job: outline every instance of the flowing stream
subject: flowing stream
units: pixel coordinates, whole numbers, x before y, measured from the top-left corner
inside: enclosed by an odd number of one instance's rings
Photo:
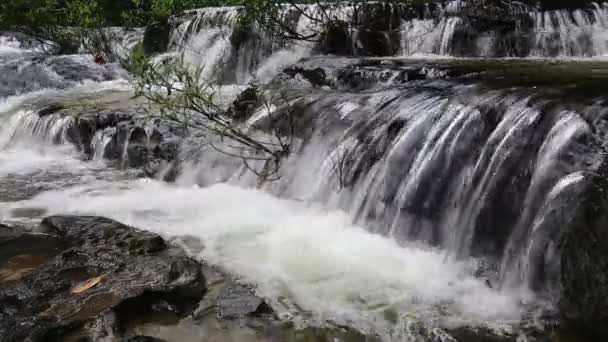
[[[534,87],[534,71],[550,62],[503,60],[452,60],[458,49],[458,30],[464,26],[461,18],[447,17],[441,20],[414,19],[402,22],[398,56],[410,56],[404,63],[424,64],[425,80],[395,84],[404,73],[392,67],[374,67],[360,73],[375,78],[371,88],[314,89],[297,92],[292,99],[303,106],[313,122],[310,134],[284,163],[280,180],[257,188],[256,179],[233,160],[193,144],[181,147],[182,170],[174,183],[140,177],[135,171],[112,167],[103,158],[116,129],[99,130],[93,139],[94,157],[88,162],[66,136],[74,118],[65,115],[39,115],[38,109],[60,100],[74,102],[132,94],[126,74],[116,65],[97,65],[89,55],[42,56],[38,48],[7,37],[0,38],[0,221],[30,224],[49,214],[73,213],[105,216],[170,237],[190,236],[201,240],[204,247],[190,252],[250,282],[282,317],[307,324],[330,322],[347,325],[389,341],[416,341],[421,335],[448,342],[447,331],[465,327],[488,329],[499,334],[523,334],[528,326],[543,327],[538,317],[552,311],[558,299],[559,260],[554,253],[564,214],[559,210],[578,198],[588,173],[596,171],[601,164],[608,132],[606,99],[583,87],[549,80],[559,87]],[[181,55],[186,62],[203,66],[206,78],[221,80],[230,99],[252,79],[267,84],[286,66],[316,53],[313,46],[302,44],[276,49],[263,40],[247,41],[236,49],[229,39],[235,27],[235,8],[203,9],[173,29],[169,55]],[[529,14],[534,23],[526,57],[600,57],[608,54],[608,5],[599,4],[589,11],[558,11]],[[511,85],[508,72],[503,84],[491,75],[460,81],[438,76],[456,72],[467,76],[470,65],[485,70],[506,69],[515,64],[513,75],[529,71],[532,81],[519,78]],[[605,75],[606,66],[598,60],[553,65],[546,74],[571,76],[571,69],[583,80],[590,69]],[[478,36],[473,43],[479,48],[468,57],[497,55],[493,38]],[[421,53],[451,57],[430,66],[411,58]],[[268,116],[268,109],[260,108],[248,124],[255,125]],[[310,23],[297,23],[298,30],[309,30]],[[336,177],[336,163],[343,163],[340,176]],[[578,88],[587,97],[578,100]],[[347,7],[339,15],[352,15]]]

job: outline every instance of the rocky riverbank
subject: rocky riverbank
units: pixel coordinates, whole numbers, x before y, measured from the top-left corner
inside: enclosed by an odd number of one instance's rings
[[[195,309],[206,291],[206,282],[199,263],[189,257],[169,255],[168,245],[160,236],[133,228],[108,219],[97,217],[54,216],[44,219],[40,226],[28,233],[4,226],[1,242],[3,250],[0,290],[0,333],[4,341],[66,341],[68,336],[94,340],[121,336],[121,325],[135,313],[138,315],[153,310],[169,310],[180,316],[188,315]]]
[[[46,218],[37,227],[13,227],[0,225],[0,332],[3,342],[40,341],[110,341],[115,342],[205,341],[218,342],[232,341],[249,342],[264,340],[301,342],[318,341],[340,341],[357,342],[376,340],[344,327],[309,328],[295,326],[287,321],[279,319],[265,301],[255,295],[253,287],[242,284],[225,273],[186,256],[191,250],[202,248],[197,241],[187,237],[168,241],[155,234],[143,231],[106,218],[89,216],[52,216]]]

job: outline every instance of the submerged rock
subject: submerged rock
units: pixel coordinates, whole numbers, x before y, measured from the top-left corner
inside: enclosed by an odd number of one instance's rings
[[[53,216],[43,220],[41,227],[53,233],[61,243],[60,251],[24,276],[17,283],[0,284],[0,334],[4,341],[65,341],[64,336],[79,336],[86,335],[90,338],[116,331],[114,325],[134,317],[132,313],[168,308],[177,315],[183,316],[193,311],[206,291],[205,279],[199,263],[187,257],[168,255],[166,242],[158,235],[133,228],[112,220],[99,217]]]
[[[255,295],[251,289],[243,285],[242,285],[233,282],[226,285],[217,303],[218,311],[218,317],[222,319],[237,319],[251,316],[255,316],[272,313],[272,309],[259,297]]]

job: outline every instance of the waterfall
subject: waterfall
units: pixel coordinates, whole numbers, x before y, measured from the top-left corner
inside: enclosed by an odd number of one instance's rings
[[[428,54],[446,56],[479,57],[589,57],[608,55],[608,3],[594,3],[592,8],[588,9],[542,11],[518,14],[512,19],[499,20],[478,18],[474,20],[461,16],[458,9],[446,6],[439,19],[432,18],[404,20],[401,27],[401,55],[408,56],[420,54]]]
[[[604,172],[608,132],[608,106],[595,70],[606,71],[600,63],[462,59],[455,61],[376,58],[381,51],[406,56],[434,55],[458,57],[595,57],[607,54],[608,4],[596,4],[584,10],[518,11],[518,21],[473,18],[462,14],[466,1],[456,1],[412,11],[412,7],[371,2],[359,8],[343,3],[330,8],[334,17],[357,23],[344,32],[348,57],[314,56],[324,51],[321,42],[290,42],[282,44],[255,25],[247,26],[238,20],[239,7],[197,9],[174,21],[168,52],[156,57],[165,62],[179,61],[202,68],[202,76],[212,84],[236,89],[255,79],[269,96],[238,128],[270,147],[289,145],[275,181],[262,182],[251,170],[269,166],[265,159],[248,162],[225,152],[246,150],[226,136],[188,130],[179,124],[140,111],[140,103],[106,91],[122,90],[112,82],[122,74],[118,67],[96,65],[89,56],[51,56],[39,54],[17,38],[0,38],[0,72],[4,72],[4,85],[0,85],[0,174],[11,192],[24,184],[33,189],[0,208],[0,218],[19,220],[19,212],[104,215],[170,237],[192,236],[205,245],[198,256],[249,283],[271,304],[278,316],[303,314],[303,322],[344,324],[388,340],[420,340],[424,329],[487,329],[510,336],[526,331],[529,318],[538,312],[553,314],[562,283],[561,266],[569,261],[563,245],[595,176]],[[315,18],[324,15],[318,5],[303,5],[304,16],[286,8],[280,16],[297,34],[308,35],[321,30]],[[108,30],[114,33],[114,47],[124,53],[141,39],[141,31]],[[310,72],[325,79],[311,87]],[[86,163],[89,156],[94,162],[109,158],[117,163]]]
[[[116,127],[110,127],[103,130],[96,132],[91,142],[91,145],[94,152],[92,160],[96,161],[100,161],[104,158],[107,145],[108,145],[114,136],[116,132]]]
[[[333,18],[356,24],[350,31],[354,53],[365,55],[372,52],[369,41],[364,41],[358,26],[372,24],[378,15],[387,16],[386,21],[397,20],[395,37],[389,22],[385,28],[372,28],[379,34],[370,41],[374,45],[379,40],[386,40],[386,51],[403,56],[429,55],[471,57],[594,57],[608,55],[608,3],[595,3],[588,9],[540,11],[515,13],[511,19],[471,18],[463,13],[464,1],[452,1],[437,9],[428,8],[422,15],[405,5],[392,5],[387,9],[378,4],[371,3],[356,9],[353,5],[342,4],[329,7]],[[201,67],[205,78],[231,84],[245,84],[255,79],[264,82],[270,80],[283,67],[315,53],[318,47],[316,43],[300,41],[281,46],[264,30],[253,25],[243,25],[238,19],[240,9],[236,7],[202,8],[192,12],[175,24],[170,41],[170,55],[181,58],[187,63]],[[286,7],[281,15],[286,25],[302,36],[323,32],[320,23],[312,19],[323,17],[323,12],[318,5],[302,5],[304,15]]]
[[[128,58],[132,49],[137,45],[143,41],[144,31],[142,28],[109,27],[103,31],[108,41],[111,52],[119,58],[124,59]]]
[[[188,14],[188,19],[179,22],[172,31],[170,45],[171,54],[180,58],[185,62],[203,68],[203,77],[226,83],[246,84],[252,80],[267,82],[284,67],[312,54],[315,47],[313,43],[301,41],[278,45],[268,33],[254,25],[244,26],[238,21],[239,7],[200,8]],[[310,18],[321,18],[322,12],[318,5],[301,5],[303,14],[286,7],[281,14],[288,26],[293,26],[294,31],[305,37],[319,30],[318,23]],[[332,10],[332,15],[337,18],[346,20],[352,16],[352,6],[339,6]]]
[[[530,54],[532,56],[556,56],[577,57],[608,56],[608,3],[594,3],[591,10],[578,9],[573,11],[561,10],[542,12],[533,14],[534,23],[533,44]]]
[[[63,144],[68,142],[68,131],[73,123],[73,118],[69,116],[51,115],[40,117],[37,112],[29,110],[21,110],[9,116],[8,120],[5,120],[0,128],[0,148],[5,148],[13,144],[28,143],[34,142],[40,144]]]
[[[121,155],[121,169],[125,169],[128,166],[129,162],[129,146],[133,132],[135,131],[135,128],[129,128],[129,129],[125,131],[125,134],[123,142],[124,143]]]
[[[403,21],[401,28],[402,33],[401,46],[401,53],[405,55],[428,54],[449,55],[451,50],[451,45],[457,25],[461,24],[462,20],[457,17],[451,17],[447,18],[442,18],[437,24],[431,19],[414,19],[410,21]]]
[[[355,222],[371,230],[406,244],[418,241],[442,248],[450,258],[461,259],[474,257],[486,259],[494,270],[493,281],[508,287],[530,286],[535,289],[551,288],[557,259],[550,252],[568,221],[564,216],[556,216],[556,209],[584,187],[585,174],[598,168],[604,150],[598,144],[605,129],[587,120],[598,109],[592,106],[575,110],[557,110],[550,103],[533,101],[532,97],[515,92],[484,90],[433,81],[430,87],[410,87],[355,94],[347,93],[304,96],[306,111],[300,115],[314,115],[317,129],[311,141],[305,141],[297,154],[287,160],[282,168],[280,181],[265,185],[267,190],[285,197],[320,201],[349,212]],[[222,180],[256,187],[255,179],[227,163],[219,164],[217,156],[207,150],[196,163],[197,172],[187,166],[181,182],[207,180],[200,185],[208,185],[217,182],[210,175],[221,175]],[[328,132],[327,127],[336,127],[336,119],[346,129]],[[252,123],[268,114],[260,109]],[[608,115],[605,109],[599,115]]]

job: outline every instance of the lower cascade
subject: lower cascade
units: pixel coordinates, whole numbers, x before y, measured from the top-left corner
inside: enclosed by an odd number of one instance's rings
[[[329,7],[336,19],[356,21],[339,49],[325,41],[298,41],[282,45],[262,27],[242,27],[239,7],[214,7],[192,10],[171,18],[163,34],[151,29],[106,28],[117,61],[86,53],[86,42],[74,54],[48,50],[52,43],[0,31],[0,301],[0,341],[233,341],[381,341],[442,342],[599,341],[608,337],[605,321],[608,304],[607,180],[608,98],[604,91],[608,73],[608,4],[591,2],[574,10],[509,1],[514,20],[500,20],[500,12],[481,18],[471,1],[431,2],[422,4],[342,3]],[[230,117],[230,127],[219,133],[180,124],[176,113],[145,104],[129,65],[117,62],[142,46],[148,50],[151,37],[164,43],[145,53],[160,66],[180,63],[199,72],[199,82],[213,84],[213,117]],[[287,6],[279,8],[280,18],[300,35],[316,31],[325,6],[303,4],[299,15]],[[263,159],[259,148],[246,158],[228,137],[236,130],[269,146],[289,146],[275,159]],[[260,176],[274,167],[271,177]]]

